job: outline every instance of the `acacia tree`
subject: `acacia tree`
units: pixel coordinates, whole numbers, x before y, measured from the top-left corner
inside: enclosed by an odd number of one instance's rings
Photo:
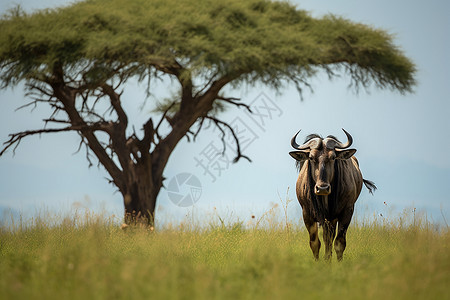
[[[238,0],[92,0],[75,3],[68,7],[39,11],[27,14],[17,8],[0,19],[0,75],[1,89],[24,83],[31,98],[30,105],[49,105],[53,112],[43,123],[45,127],[11,134],[0,153],[4,154],[9,149],[15,149],[23,138],[37,134],[74,131],[80,133],[81,146],[86,145],[89,164],[94,156],[109,174],[111,181],[123,195],[126,222],[153,222],[157,195],[163,185],[163,173],[170,156],[178,142],[184,137],[195,137],[201,130],[205,120],[209,120],[223,132],[231,132],[238,146],[235,161],[246,157],[240,151],[238,139],[232,127],[220,119],[215,112],[224,105],[250,108],[238,99],[223,95],[223,87],[260,82],[278,90],[293,83],[300,91],[317,71],[325,70],[330,77],[347,74],[353,87],[368,87],[373,84],[378,87],[408,92],[414,84],[415,66],[394,44],[391,36],[386,32],[333,16],[328,16],[318,19],[288,3],[263,0],[242,1]],[[178,92],[174,98],[158,101],[159,114],[152,114],[137,132],[132,129],[123,106],[122,92],[130,80],[138,80],[148,84],[147,89],[150,94],[154,85],[154,79],[169,76]],[[161,129],[164,123],[170,129],[163,134]]]

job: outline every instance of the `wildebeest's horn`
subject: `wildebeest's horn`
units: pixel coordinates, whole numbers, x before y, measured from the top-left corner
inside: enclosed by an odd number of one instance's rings
[[[300,133],[301,129],[294,135],[294,136],[291,140],[291,146],[296,149],[300,150],[304,150],[305,149],[309,147],[302,148],[302,146],[296,143],[296,138],[299,133]]]
[[[338,143],[337,143],[335,148],[342,149],[343,149],[347,148],[351,146],[353,142],[353,138],[352,137],[346,130],[342,128],[342,129],[346,135],[348,140],[346,144]]]
[[[300,145],[296,143],[296,138],[298,134],[299,134],[301,130],[299,130],[294,136],[291,140],[291,143],[292,147],[298,150],[304,150],[316,147],[318,146],[318,140],[315,138],[310,140],[304,144]]]

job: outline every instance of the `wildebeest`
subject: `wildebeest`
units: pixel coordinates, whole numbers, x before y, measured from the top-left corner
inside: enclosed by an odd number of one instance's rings
[[[371,194],[377,188],[373,182],[363,179],[357,159],[353,156],[357,149],[349,149],[353,142],[352,136],[343,129],[348,139],[347,143],[343,144],[334,136],[321,137],[315,134],[309,135],[301,146],[295,142],[299,131],[291,140],[291,144],[296,150],[289,153],[296,161],[299,171],[299,175],[296,186],[296,193],[303,212],[303,219],[310,236],[310,246],[316,261],[319,257],[320,244],[317,222],[323,227],[323,238],[325,245],[325,259],[330,259],[332,255],[332,248],[337,226],[337,234],[334,244],[338,260],[342,260],[344,251],[346,247],[346,233],[352,217],[355,205],[364,183]]]

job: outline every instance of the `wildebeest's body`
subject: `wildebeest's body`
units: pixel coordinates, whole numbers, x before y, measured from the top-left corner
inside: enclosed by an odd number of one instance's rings
[[[346,246],[346,232],[352,218],[354,207],[362,188],[363,183],[371,190],[376,188],[374,184],[363,179],[357,159],[352,155],[357,151],[353,149],[347,149],[352,143],[352,137],[346,132],[349,142],[345,145],[341,144],[335,137],[330,136],[324,139],[316,135],[309,136],[304,145],[300,146],[295,143],[295,135],[291,143],[298,151],[289,152],[297,161],[300,169],[296,187],[297,196],[303,211],[303,219],[310,236],[310,245],[315,258],[318,259],[320,246],[317,223],[323,226],[323,237],[325,245],[325,258],[330,259],[332,252],[332,245],[336,232],[336,226],[338,226],[335,244],[335,249],[338,259],[341,260]]]
[[[328,195],[316,195],[314,192],[315,181],[313,178],[309,160],[303,165],[297,181],[296,190],[302,210],[307,212],[310,217],[315,221],[323,225],[325,220],[331,221],[339,218],[339,216],[343,216],[350,211],[352,211],[355,203],[361,191],[363,183],[362,175],[359,169],[358,163],[356,157],[351,157],[350,159],[334,161],[334,177],[331,183],[331,193]]]

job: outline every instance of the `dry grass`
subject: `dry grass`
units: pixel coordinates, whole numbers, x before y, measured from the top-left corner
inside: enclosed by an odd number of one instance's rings
[[[2,226],[0,232],[0,299],[116,299],[275,299],[290,298],[315,299],[340,296],[349,299],[443,299],[449,296],[450,268],[450,233],[448,229],[437,231],[427,223],[418,221],[407,225],[396,222],[379,222],[355,224],[348,231],[348,246],[342,263],[338,263],[334,256],[331,263],[313,260],[306,231],[284,222],[267,226],[245,228],[241,223],[228,224],[220,223],[204,228],[183,227],[175,229],[161,229],[154,231],[135,228],[121,229],[119,224],[100,216],[84,215],[55,221],[39,218],[27,225],[17,224],[13,227]]]

